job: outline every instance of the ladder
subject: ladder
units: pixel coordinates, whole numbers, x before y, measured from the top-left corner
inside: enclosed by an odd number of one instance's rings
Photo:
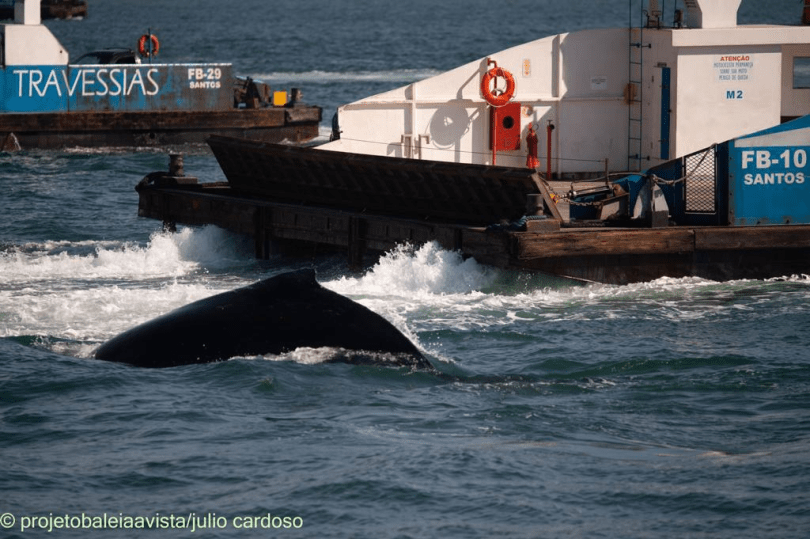
[[[628,82],[625,93],[625,100],[628,107],[628,152],[627,171],[634,171],[641,170],[643,157],[642,152],[643,118],[643,69],[644,49],[652,46],[648,43],[644,44],[644,28],[645,24],[643,2],[640,5],[640,21],[637,27],[633,27],[633,1],[629,0],[628,38],[629,58]]]

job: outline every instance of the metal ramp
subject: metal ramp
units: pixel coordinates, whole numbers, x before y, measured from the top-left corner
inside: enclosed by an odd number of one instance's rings
[[[528,196],[544,193],[542,181],[533,169],[455,163],[358,154],[258,142],[222,136],[210,136],[208,143],[234,191],[266,200],[386,215],[483,226],[518,219],[527,214]]]

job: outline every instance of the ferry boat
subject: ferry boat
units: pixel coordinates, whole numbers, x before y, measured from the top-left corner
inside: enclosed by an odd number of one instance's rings
[[[333,240],[336,216],[324,210],[324,219],[305,218],[310,230],[265,216],[257,219],[256,238],[294,237],[317,242],[383,244],[405,226],[385,226],[385,234],[363,225],[372,215],[439,225],[434,238],[478,259],[501,266],[543,271],[589,280],[621,283],[658,277],[694,275],[721,279],[809,273],[810,255],[810,26],[737,25],[738,0],[686,0],[667,25],[657,0],[645,0],[637,27],[578,31],[546,37],[496,53],[438,75],[337,108],[332,141],[314,148],[293,148],[212,135],[208,141],[228,180],[232,196],[256,197],[289,213],[291,207],[351,212],[353,220],[344,237]],[[158,203],[148,181],[140,185],[143,215],[159,216]],[[176,211],[163,219],[200,223],[205,217]],[[404,232],[399,239],[409,241],[414,234]]]
[[[771,127],[810,113],[810,26],[737,25],[737,13],[741,0],[685,0],[686,11],[676,13],[674,26],[664,26],[658,0],[648,0],[637,27],[579,31],[547,37],[484,57],[448,72],[339,107],[335,141],[319,149],[414,159],[525,167],[527,155],[535,152],[528,134],[531,127],[537,135],[539,170],[560,178],[600,175],[605,171],[639,171],[735,137]]]
[[[87,2],[84,0],[41,0],[41,15],[42,19],[66,19],[83,18],[87,16],[88,10]],[[5,0],[0,3],[0,20],[14,19],[14,0]]]
[[[227,63],[163,64],[154,62],[161,46],[157,36],[146,34],[139,40],[139,53],[146,59],[142,62],[133,53],[120,55],[100,53],[94,56],[96,63],[70,64],[68,51],[41,21],[40,0],[16,0],[14,22],[3,24],[0,30],[0,148],[6,151],[17,149],[110,146],[147,146],[201,143],[213,132],[257,140],[301,143],[317,137],[322,109],[302,103],[298,90],[271,92],[267,85],[234,76],[232,65]]]

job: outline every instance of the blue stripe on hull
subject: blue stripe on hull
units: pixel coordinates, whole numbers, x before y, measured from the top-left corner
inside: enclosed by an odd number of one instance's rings
[[[143,64],[137,65],[40,66],[9,66],[0,69],[0,112],[13,112],[128,111],[228,110],[232,108],[232,66],[228,64]]]

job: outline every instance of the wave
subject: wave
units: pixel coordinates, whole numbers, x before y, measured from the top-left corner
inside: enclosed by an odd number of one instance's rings
[[[365,274],[322,279],[322,285],[364,305],[387,319],[431,355],[442,356],[431,343],[459,332],[479,331],[509,340],[535,334],[537,323],[622,319],[672,322],[734,319],[743,321],[757,318],[761,308],[773,314],[808,312],[810,304],[810,279],[803,275],[779,280],[720,283],[697,278],[665,279],[623,286],[553,282],[539,276],[492,268],[432,242],[417,247],[405,245],[386,253]],[[212,226],[201,228],[182,228],[175,234],[155,232],[145,244],[112,241],[46,242],[0,247],[0,336],[45,335],[59,339],[100,342],[132,326],[196,300],[250,283],[265,272],[254,262],[251,241]],[[273,272],[302,266],[280,259]]]
[[[411,298],[434,295],[467,294],[490,285],[497,274],[497,270],[479,264],[472,258],[464,259],[459,252],[443,250],[437,242],[429,242],[421,246],[401,245],[385,254],[380,259],[367,273],[360,277],[345,277],[324,285],[340,293],[349,295],[398,296]]]
[[[552,277],[495,269],[464,258],[459,253],[443,250],[437,243],[429,243],[417,248],[404,246],[387,253],[380,262],[360,277],[345,277],[323,284],[327,287],[350,297],[385,316],[403,330],[402,318],[408,318],[415,330],[437,331],[443,328],[454,331],[514,329],[529,324],[570,320],[605,320],[614,319],[680,321],[721,319],[733,313],[735,317],[756,317],[757,309],[767,304],[774,308],[805,311],[810,297],[810,278],[801,275],[765,281],[749,280],[718,282],[695,277],[675,278],[664,277],[653,281],[626,285],[583,284]]]
[[[0,285],[29,284],[45,280],[49,281],[71,279],[124,279],[128,280],[149,279],[156,277],[179,277],[206,268],[226,266],[244,260],[246,256],[246,239],[213,226],[198,229],[182,228],[177,233],[157,232],[152,234],[147,244],[143,245],[131,242],[107,241],[50,241],[7,246],[0,252]]]
[[[234,266],[242,267],[254,259],[243,238],[213,226],[198,229],[184,228],[175,233],[156,232],[145,245],[116,241],[46,242],[7,247],[0,254],[0,336],[42,335],[78,341],[106,339],[130,327],[193,301],[248,283],[248,279],[209,279],[203,277],[211,270],[226,270]]]

